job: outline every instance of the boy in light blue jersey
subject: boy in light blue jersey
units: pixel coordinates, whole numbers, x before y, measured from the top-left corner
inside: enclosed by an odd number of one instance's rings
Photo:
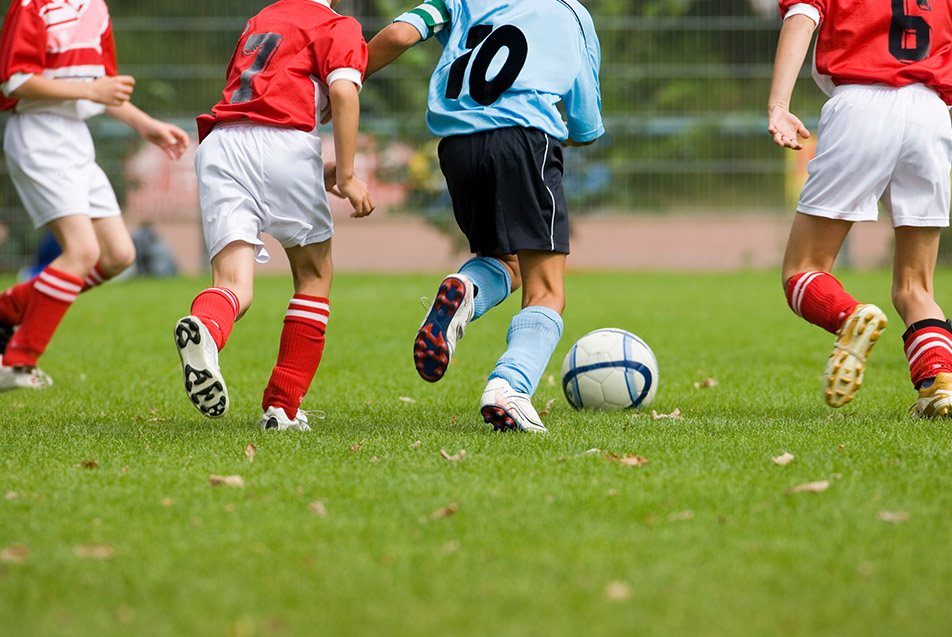
[[[563,277],[569,247],[567,210],[562,185],[562,146],[590,144],[603,134],[598,76],[600,61],[599,42],[589,13],[575,0],[429,0],[397,18],[370,41],[367,76],[390,63],[415,44],[435,36],[444,50],[429,83],[427,121],[430,131],[443,138],[439,148],[440,164],[452,198],[456,220],[475,256],[443,281],[413,344],[417,371],[427,382],[441,379],[465,327],[522,286],[522,309],[512,320],[507,337],[508,347],[489,376],[479,407],[484,420],[498,430],[547,431],[530,400],[563,332],[561,315],[565,304]],[[568,122],[563,122],[557,103],[562,102]]]

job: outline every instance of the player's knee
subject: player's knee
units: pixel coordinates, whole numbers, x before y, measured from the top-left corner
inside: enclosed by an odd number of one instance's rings
[[[136,253],[134,245],[130,243],[129,245],[121,249],[102,254],[101,258],[99,262],[100,268],[106,276],[110,278],[116,276],[124,271],[134,263],[136,258]]]
[[[92,270],[100,260],[101,254],[100,246],[93,242],[87,243],[78,243],[68,244],[63,250],[63,258],[74,265],[76,270],[82,272],[87,272]]]

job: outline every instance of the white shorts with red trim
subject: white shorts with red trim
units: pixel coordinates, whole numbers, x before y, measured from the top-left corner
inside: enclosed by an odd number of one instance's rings
[[[852,221],[875,221],[878,215],[878,201],[891,215],[893,226],[944,227],[949,225],[950,199],[950,172],[952,168],[952,128],[948,108],[934,91],[919,83],[900,88],[877,85],[841,85],[835,89],[832,97],[823,107],[819,125],[816,155],[808,164],[809,177],[801,193],[798,211],[815,216]]]
[[[321,138],[295,129],[244,123],[220,123],[200,144],[195,158],[205,240],[210,259],[230,243],[241,241],[255,246],[257,262],[266,263],[270,258],[260,238],[261,231],[270,234],[286,248],[323,242],[333,236],[333,223],[324,186]]]
[[[104,172],[95,162],[95,147],[85,122],[57,115],[44,113],[13,113],[8,119],[4,135],[3,146],[9,173],[20,198],[35,227],[39,228],[56,219],[70,215],[81,214],[94,218],[119,216],[120,210],[113,188]]]

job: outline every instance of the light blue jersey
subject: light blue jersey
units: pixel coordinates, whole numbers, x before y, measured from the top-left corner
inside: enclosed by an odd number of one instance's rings
[[[415,26],[424,40],[434,36],[444,47],[443,53],[431,78],[428,96],[427,124],[433,134],[444,137],[515,126],[535,128],[563,141],[568,137],[581,143],[593,140],[605,133],[600,112],[601,101],[599,89],[600,46],[589,12],[575,0],[430,0],[394,19]],[[566,114],[567,126],[556,104],[561,101]]]

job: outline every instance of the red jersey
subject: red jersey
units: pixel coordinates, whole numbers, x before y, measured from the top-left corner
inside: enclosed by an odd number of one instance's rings
[[[815,71],[831,78],[835,85],[847,83],[862,84],[881,83],[899,87],[919,82],[935,90],[946,103],[952,105],[952,17],[948,0],[800,0],[779,0],[781,15],[785,17],[793,7],[805,5],[814,9],[812,16],[819,14],[820,25],[815,50]]]
[[[54,79],[89,80],[117,73],[116,54],[108,8],[103,0],[13,0],[4,20],[0,37],[0,83],[6,91],[16,89],[22,82],[16,83],[17,74],[40,75]],[[16,107],[17,101],[0,94],[0,111]]]
[[[290,127],[309,132],[317,128],[322,98],[326,99],[326,87],[337,78],[347,79],[360,85],[367,65],[367,47],[362,35],[360,24],[353,18],[339,15],[320,0],[280,0],[264,9],[247,23],[228,66],[226,86],[221,101],[213,107],[213,114],[198,116],[199,140],[203,139],[218,122],[245,118],[265,124]]]

